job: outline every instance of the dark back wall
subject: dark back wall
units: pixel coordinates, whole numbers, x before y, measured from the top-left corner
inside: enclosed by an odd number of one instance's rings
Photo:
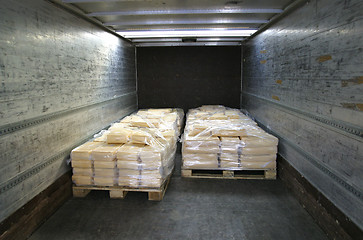
[[[241,47],[146,47],[137,49],[138,91],[138,100],[139,108],[168,107],[179,107],[185,110],[207,104],[221,104],[229,107],[240,108],[241,70]]]

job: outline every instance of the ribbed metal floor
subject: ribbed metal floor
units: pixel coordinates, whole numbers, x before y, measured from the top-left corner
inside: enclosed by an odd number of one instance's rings
[[[272,239],[301,240],[328,239],[325,235],[299,203],[285,187],[281,181],[246,180],[185,179],[180,177],[180,154],[176,156],[178,166],[170,183],[165,196],[162,202],[156,202],[148,201],[146,193],[129,192],[124,200],[109,199],[108,192],[100,191],[91,192],[86,198],[80,199],[73,198],[64,205],[31,236],[30,240],[83,239],[149,239],[246,239],[251,240]]]

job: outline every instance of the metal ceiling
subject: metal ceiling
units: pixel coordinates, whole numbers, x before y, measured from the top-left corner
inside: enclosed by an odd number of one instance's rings
[[[52,0],[56,3],[81,15],[130,40],[137,46],[181,46],[200,45],[204,46],[227,45],[240,45],[242,41],[254,34],[257,31],[265,28],[273,21],[283,15],[294,6],[303,1],[299,0],[239,0],[235,1],[223,0]]]

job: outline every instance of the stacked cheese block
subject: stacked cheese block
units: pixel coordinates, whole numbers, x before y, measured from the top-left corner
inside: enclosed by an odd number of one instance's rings
[[[183,140],[183,146],[182,150],[183,160],[183,169],[209,169],[213,170],[217,169],[232,170],[255,169],[276,169],[276,158],[278,139],[259,128],[254,121],[236,109],[232,109],[221,106],[203,106],[197,109],[193,109],[188,112],[186,125]]]
[[[140,110],[136,113],[126,117],[119,122],[114,124],[106,131],[102,131],[92,142],[88,142],[74,149],[71,154],[73,171],[73,181],[76,185],[101,186],[123,186],[135,188],[144,187],[160,187],[166,178],[171,172],[174,166],[174,159],[176,148],[176,142],[179,135],[184,113],[179,109],[149,109],[147,110]]]

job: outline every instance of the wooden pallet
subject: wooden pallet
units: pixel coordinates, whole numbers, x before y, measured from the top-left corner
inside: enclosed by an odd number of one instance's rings
[[[264,169],[242,170],[216,170],[186,169],[182,169],[181,171],[182,177],[191,178],[202,178],[225,179],[262,179],[271,180],[276,179],[276,169]]]
[[[76,197],[81,198],[85,197],[93,190],[105,190],[109,191],[110,198],[115,199],[124,199],[128,192],[147,192],[148,194],[148,200],[155,201],[160,201],[162,200],[164,196],[172,175],[173,174],[170,174],[161,186],[160,188],[136,188],[117,186],[104,187],[102,186],[75,186],[74,184],[72,188],[73,192],[73,196]]]

